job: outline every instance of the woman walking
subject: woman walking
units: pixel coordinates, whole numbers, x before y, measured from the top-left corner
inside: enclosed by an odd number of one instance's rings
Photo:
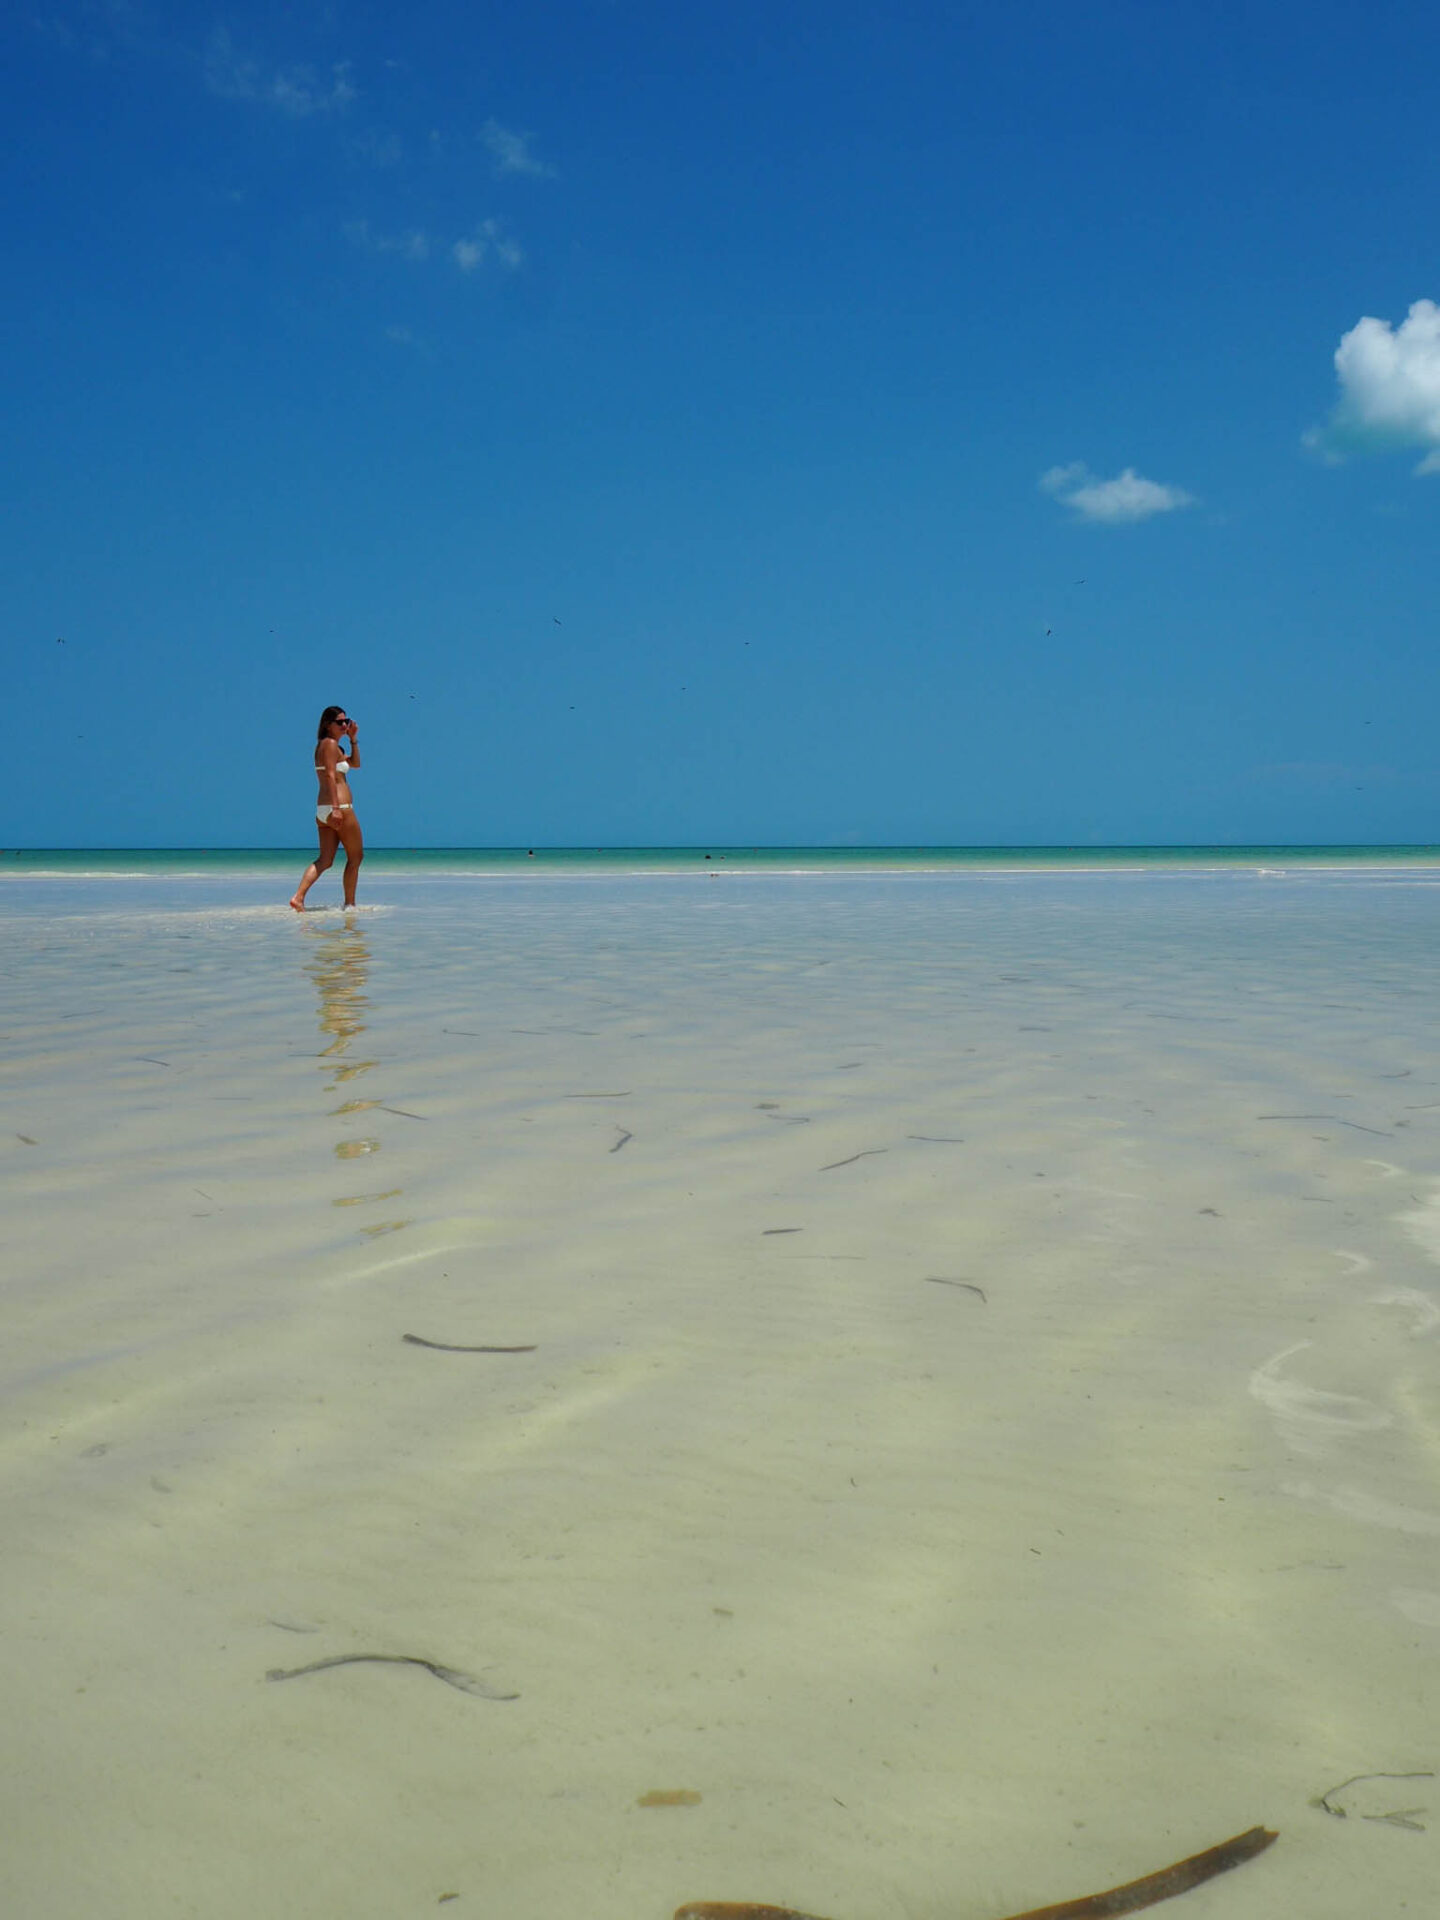
[[[343,882],[345,907],[354,907],[358,872],[364,853],[361,830],[355,812],[347,774],[361,765],[357,726],[341,706],[326,706],[320,718],[313,763],[319,782],[316,811],[319,840],[318,855],[306,870],[289,904],[297,911],[303,911],[306,895],[320,875],[331,867],[338,847],[343,844],[346,854]],[[348,737],[348,753],[342,754],[339,742],[342,736]]]

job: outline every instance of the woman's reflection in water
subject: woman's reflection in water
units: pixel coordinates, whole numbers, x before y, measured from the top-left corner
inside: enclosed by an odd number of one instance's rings
[[[318,1056],[323,1071],[331,1075],[324,1090],[332,1092],[379,1064],[376,1060],[351,1058],[351,1047],[366,1030],[367,987],[370,954],[364,933],[358,925],[346,924],[305,930],[313,943],[305,966],[318,991],[320,1029],[328,1039]],[[334,1155],[344,1162],[380,1152],[382,1142],[376,1137],[349,1137],[335,1142]],[[398,1196],[404,1189],[398,1187],[335,1197],[330,1204],[338,1208],[363,1207]],[[359,1225],[358,1231],[369,1238],[398,1231],[413,1223],[408,1218],[372,1221]],[[356,1098],[344,1101],[331,1111],[336,1118],[366,1112],[381,1105],[377,1099]]]
[[[330,1036],[318,1057],[332,1077],[325,1090],[331,1091],[363,1074],[379,1063],[374,1060],[349,1058],[352,1045],[364,1032],[370,955],[365,933],[358,925],[344,924],[306,933],[314,942],[305,966],[319,993],[319,1020],[322,1036]],[[354,1111],[374,1103],[356,1102],[338,1111]]]

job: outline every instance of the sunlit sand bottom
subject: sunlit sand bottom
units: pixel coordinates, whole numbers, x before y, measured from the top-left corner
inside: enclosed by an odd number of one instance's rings
[[[1440,890],[1420,878],[1370,875],[751,878],[378,884],[368,914],[295,916],[240,882],[54,890],[7,921],[3,1171],[6,1796],[0,1911],[43,1920],[472,1913],[526,1920],[663,1920],[687,1900],[756,1901],[849,1920],[987,1920],[1115,1885],[1263,1823],[1280,1841],[1177,1908],[1239,1920],[1429,1912],[1440,1863],[1440,1750],[1431,1698],[1440,1650],[1440,1063],[1432,982]]]

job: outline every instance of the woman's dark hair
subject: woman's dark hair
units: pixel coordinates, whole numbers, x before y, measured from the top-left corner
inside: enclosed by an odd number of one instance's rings
[[[324,739],[326,730],[328,726],[345,715],[345,709],[343,705],[326,706],[321,715],[317,731],[317,744]]]

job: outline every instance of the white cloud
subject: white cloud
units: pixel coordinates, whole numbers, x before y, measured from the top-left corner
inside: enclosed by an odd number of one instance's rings
[[[464,273],[476,271],[491,255],[505,269],[513,271],[523,263],[524,253],[515,241],[504,234],[497,219],[487,219],[479,224],[470,235],[457,240],[451,248],[452,258]]]
[[[495,175],[520,174],[538,178],[552,178],[557,173],[554,167],[535,158],[530,151],[531,134],[508,130],[492,118],[486,122],[480,137],[491,154]]]
[[[1081,461],[1051,468],[1041,478],[1039,486],[1088,521],[1111,524],[1134,522],[1194,504],[1194,496],[1180,488],[1149,480],[1128,467],[1112,480],[1098,480]]]
[[[197,74],[209,91],[223,98],[266,106],[296,119],[346,109],[358,96],[348,61],[317,68],[300,63],[274,69],[239,50],[228,28],[218,23],[208,34],[172,29],[162,15],[184,10],[158,8],[151,0],[56,0],[47,15],[33,15],[31,25],[69,51],[106,63],[122,50],[168,68]],[[192,7],[191,12],[201,14],[210,10]]]
[[[525,256],[519,244],[506,234],[498,220],[491,218],[479,223],[472,231],[449,244],[446,252],[463,273],[471,274],[487,263],[491,262],[510,272],[522,266]],[[426,262],[436,249],[445,245],[420,228],[394,233],[375,230],[366,218],[345,222],[343,233],[353,244],[375,254],[394,256],[415,263]]]
[[[1341,340],[1334,356],[1341,396],[1326,427],[1309,430],[1304,443],[1333,463],[1351,451],[1416,445],[1428,450],[1415,470],[1417,474],[1440,473],[1440,306],[1426,298],[1413,302],[1404,321],[1394,328],[1385,320],[1364,316]]]
[[[204,77],[209,90],[221,97],[268,106],[297,119],[344,109],[356,98],[356,89],[350,80],[349,62],[336,63],[325,76],[308,67],[298,66],[267,72],[257,60],[240,55],[225,27],[217,25],[210,37],[204,57]]]
[[[431,250],[431,239],[423,230],[415,229],[403,234],[388,234],[376,232],[364,218],[346,223],[344,230],[346,237],[355,244],[375,253],[392,254],[419,263],[428,258]]]

